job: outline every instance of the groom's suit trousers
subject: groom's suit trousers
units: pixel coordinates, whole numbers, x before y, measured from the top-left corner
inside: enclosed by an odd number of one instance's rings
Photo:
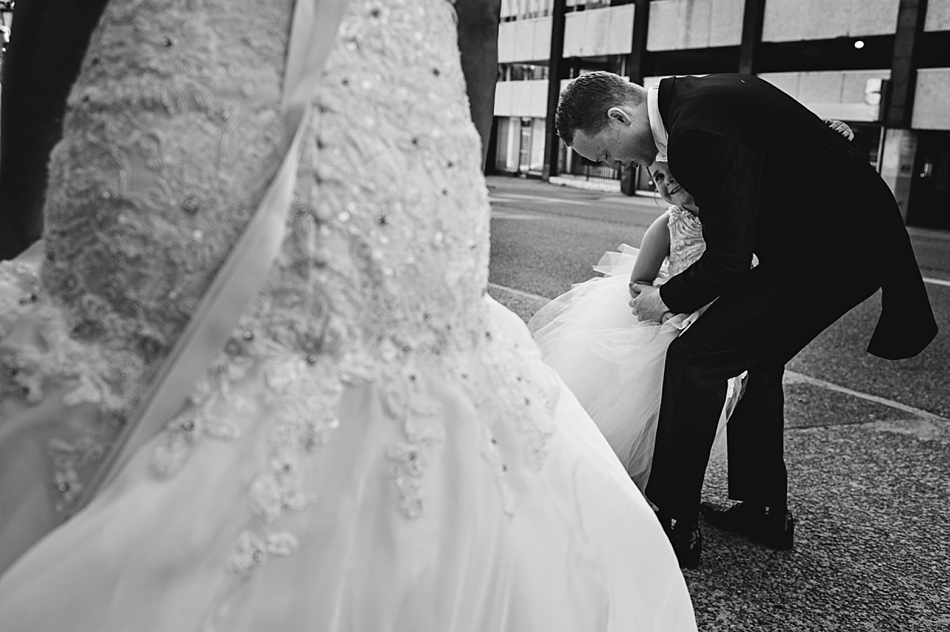
[[[798,256],[758,266],[741,285],[722,295],[693,325],[670,345],[667,356],[653,465],[646,494],[666,515],[691,522],[696,519],[705,472],[729,378],[749,372],[747,387],[727,426],[730,498],[772,505],[784,505],[788,488],[783,456],[784,402],[782,380],[785,364],[821,332],[848,311],[874,294],[881,284],[865,265],[841,265],[841,252],[833,261],[827,252],[799,252]],[[834,269],[835,283],[828,282],[830,264]]]

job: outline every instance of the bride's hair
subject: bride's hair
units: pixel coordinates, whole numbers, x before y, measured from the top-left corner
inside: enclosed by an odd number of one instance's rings
[[[647,171],[649,172],[654,185],[653,198],[656,206],[659,208],[658,199],[661,199],[659,193],[658,187],[656,187],[655,181],[653,178],[653,173],[647,166]],[[668,159],[659,157],[656,157],[654,162],[661,162],[668,163]]]

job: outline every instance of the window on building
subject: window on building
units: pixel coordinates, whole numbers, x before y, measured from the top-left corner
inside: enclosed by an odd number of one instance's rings
[[[549,76],[549,70],[546,65],[524,64],[499,64],[498,81],[516,81],[539,80],[546,80]]]

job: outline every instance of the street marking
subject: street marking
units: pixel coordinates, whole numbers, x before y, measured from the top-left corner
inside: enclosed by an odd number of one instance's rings
[[[628,207],[636,207],[655,206],[657,210],[661,212],[665,210],[665,203],[661,201],[657,202],[652,196],[618,197],[605,196],[581,202],[581,201],[517,194],[500,193],[496,195],[489,195],[489,201],[493,203],[512,203],[526,200],[568,204],[584,206],[594,206],[600,204],[613,204]]]
[[[946,241],[946,240],[950,240],[950,232],[939,229],[933,229],[913,227],[908,226],[906,229],[909,235],[913,237]]]
[[[950,420],[941,416],[885,398],[857,391],[799,373],[792,371],[785,371],[786,381],[790,383],[803,383],[845,394],[914,415],[920,418],[942,422],[950,422]]]
[[[493,283],[488,283],[488,288],[491,289],[503,291],[531,300],[547,304],[551,299],[539,295],[526,292]]]
[[[569,200],[531,195],[508,193],[488,197],[490,201],[505,202],[510,202],[526,200],[531,201],[535,201],[584,206],[589,206],[591,202],[580,202],[573,200]]]
[[[857,391],[823,380],[815,378],[793,371],[785,371],[786,382],[793,383],[803,383],[839,393],[845,394],[914,415],[919,418],[940,422],[950,422],[949,419],[924,410],[909,406],[893,400]],[[517,296],[541,302],[545,304],[553,300],[543,296],[522,291],[497,284],[489,283],[488,288],[508,292]]]
[[[943,280],[924,277],[923,280],[926,283],[948,287],[950,287],[950,281]]]
[[[491,215],[491,219],[500,219],[523,220],[537,220],[546,219],[543,216],[535,214],[514,213],[496,210],[492,210]]]

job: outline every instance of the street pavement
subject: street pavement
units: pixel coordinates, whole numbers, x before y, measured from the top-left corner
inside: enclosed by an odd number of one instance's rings
[[[910,229],[911,237],[941,331],[935,341],[919,357],[894,363],[874,358],[864,351],[880,307],[880,295],[872,297],[818,337],[789,364],[786,379],[786,459],[789,471],[790,505],[798,522],[794,551],[774,552],[703,524],[704,556],[702,568],[684,573],[692,595],[700,630],[950,631],[950,387],[950,232]],[[548,300],[596,274],[590,269],[603,253],[623,243],[638,246],[647,227],[664,209],[653,199],[557,187],[535,180],[493,177],[488,179],[492,210],[492,251],[490,293],[526,320]],[[710,462],[703,497],[727,503],[725,459]],[[815,283],[831,282],[835,263],[829,260],[828,277]]]

